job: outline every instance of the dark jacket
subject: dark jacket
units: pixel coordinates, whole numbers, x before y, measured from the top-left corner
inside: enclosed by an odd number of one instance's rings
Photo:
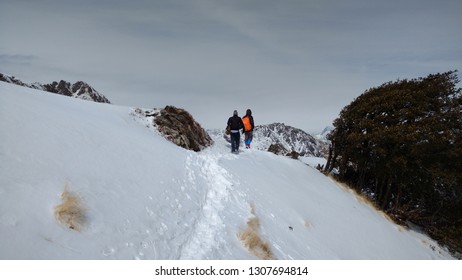
[[[229,125],[231,130],[231,132],[235,132],[243,128],[243,126],[242,119],[238,116],[234,115],[228,119],[227,125]]]

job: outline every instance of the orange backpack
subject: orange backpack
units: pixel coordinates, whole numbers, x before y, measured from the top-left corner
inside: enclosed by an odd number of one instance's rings
[[[250,121],[250,117],[246,116],[242,118],[242,121],[244,125],[244,131],[250,131],[252,129]]]

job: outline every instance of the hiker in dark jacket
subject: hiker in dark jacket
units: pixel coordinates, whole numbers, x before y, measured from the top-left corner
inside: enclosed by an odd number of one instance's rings
[[[231,148],[233,153],[238,153],[239,149],[240,139],[240,131],[238,131],[244,127],[242,120],[238,115],[238,114],[237,110],[234,110],[233,115],[233,116],[229,118],[227,124],[230,128],[231,142]]]
[[[254,121],[251,110],[249,109],[247,109],[246,114],[242,119],[242,120],[244,127],[243,132],[244,130],[245,138],[245,144],[247,149],[251,148],[250,147],[250,143],[252,142],[253,137]]]

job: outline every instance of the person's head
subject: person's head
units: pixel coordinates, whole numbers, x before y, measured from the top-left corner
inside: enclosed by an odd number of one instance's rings
[[[238,116],[238,114],[237,110],[234,110],[233,115],[234,116]]]
[[[246,114],[247,116],[251,116],[252,114],[251,110],[249,109],[247,109]]]

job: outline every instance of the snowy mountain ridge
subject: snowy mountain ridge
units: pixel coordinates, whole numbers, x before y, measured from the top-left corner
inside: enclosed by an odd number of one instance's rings
[[[0,83],[0,222],[0,259],[297,259],[453,259],[449,253],[428,237],[395,224],[348,189],[301,162],[256,149],[244,150],[238,155],[231,154],[229,145],[220,134],[211,134],[214,144],[198,153],[180,148],[146,125],[150,120],[135,114],[133,108],[95,103],[72,99],[6,83]]]
[[[301,156],[320,157],[324,157],[326,156],[325,152],[327,147],[325,142],[317,140],[316,138],[300,129],[281,123],[275,123],[267,125],[259,125],[255,127],[254,134],[254,144],[255,148],[266,151],[272,145],[279,145],[287,152],[295,151]]]
[[[15,77],[0,73],[0,81],[34,89],[45,91],[62,95],[68,96],[101,103],[111,103],[105,96],[101,94],[92,87],[83,81],[79,81],[73,84],[70,83],[63,80],[59,82],[54,81],[50,84],[46,84],[34,83],[30,84],[23,82]]]

